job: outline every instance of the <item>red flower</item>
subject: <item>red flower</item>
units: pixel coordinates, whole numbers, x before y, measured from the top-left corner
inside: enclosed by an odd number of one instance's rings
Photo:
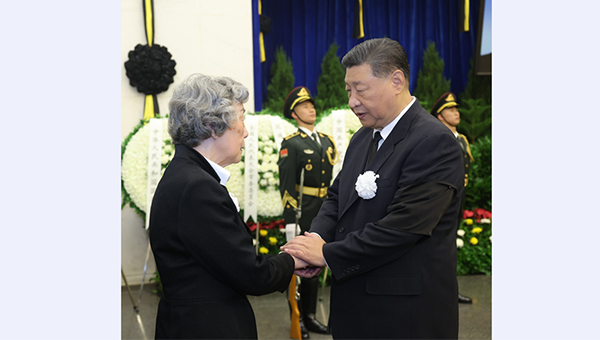
[[[272,222],[265,222],[261,223],[260,227],[262,228],[260,229],[273,229],[274,225],[274,221],[270,221]]]
[[[484,209],[480,208],[473,209],[476,216],[478,224],[482,218],[489,219],[493,218],[492,217],[492,213]]]
[[[252,222],[247,222],[248,228],[249,226],[250,231],[255,231],[257,227],[256,223]]]
[[[464,210],[463,213],[463,219],[465,219],[470,218],[474,216],[474,213],[473,212],[468,210]]]

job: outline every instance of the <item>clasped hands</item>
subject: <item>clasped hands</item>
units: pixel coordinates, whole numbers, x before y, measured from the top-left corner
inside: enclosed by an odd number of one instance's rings
[[[317,234],[313,233],[305,232],[304,235],[300,235],[291,240],[281,247],[281,250],[289,254],[294,257],[296,264],[295,274],[302,277],[309,278],[313,277],[319,274],[326,265],[322,250],[323,246],[326,242]]]

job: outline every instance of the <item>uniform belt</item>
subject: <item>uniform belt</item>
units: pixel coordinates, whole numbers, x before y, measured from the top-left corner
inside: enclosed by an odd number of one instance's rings
[[[313,196],[321,198],[327,195],[327,187],[319,188],[310,187],[304,186],[302,191],[303,195],[306,195]],[[296,183],[296,191],[300,191],[300,186]]]

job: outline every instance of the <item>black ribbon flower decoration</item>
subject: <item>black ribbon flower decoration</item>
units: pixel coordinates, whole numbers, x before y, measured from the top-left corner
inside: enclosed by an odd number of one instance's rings
[[[176,73],[175,68],[176,62],[170,58],[173,56],[168,52],[167,48],[157,44],[151,46],[138,44],[128,55],[129,59],[124,65],[126,70],[126,74],[130,81],[130,85],[136,87],[138,91],[147,95],[154,95],[167,90],[170,84],[174,82],[173,77]]]

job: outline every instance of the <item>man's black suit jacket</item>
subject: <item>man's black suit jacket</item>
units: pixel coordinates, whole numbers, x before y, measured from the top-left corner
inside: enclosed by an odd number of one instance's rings
[[[159,304],[156,326],[156,339],[179,339],[220,338],[230,339],[257,338],[255,315],[245,295],[260,295],[278,291],[283,292],[289,285],[294,269],[294,261],[288,253],[275,256],[256,255],[250,231],[241,218],[226,188],[220,184],[219,177],[204,157],[195,150],[182,145],[176,145],[175,157],[166,170],[157,188],[152,203],[149,229],[151,245],[165,293]]]
[[[317,232],[327,243],[323,247],[324,256],[333,274],[330,321],[334,338],[375,339],[458,338],[458,316],[456,268],[456,223],[463,186],[463,168],[460,148],[450,130],[426,111],[416,100],[383,143],[369,166],[364,169],[373,129],[361,128],[351,139],[341,171],[328,191],[328,197],[311,226],[311,232]],[[376,197],[370,199],[360,198],[355,189],[356,180],[366,169],[378,173]]]

